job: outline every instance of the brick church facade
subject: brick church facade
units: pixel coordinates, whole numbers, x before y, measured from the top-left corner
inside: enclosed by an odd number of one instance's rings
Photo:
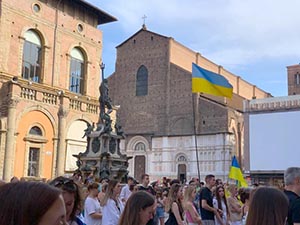
[[[0,5],[0,141],[0,177],[8,181],[12,176],[40,179],[49,179],[66,173],[70,173],[76,169],[76,160],[72,155],[84,151],[86,147],[86,140],[82,137],[88,124],[98,121],[99,109],[99,93],[98,89],[101,81],[102,32],[97,26],[117,20],[105,12],[82,0],[1,0]]]
[[[207,173],[214,173],[217,177],[227,180],[232,155],[237,155],[239,160],[243,160],[243,100],[248,99],[270,97],[270,94],[251,84],[204,57],[199,53],[195,52],[171,38],[149,31],[144,25],[143,28],[122,43],[117,48],[116,70],[108,79],[110,93],[113,103],[120,106],[118,113],[120,121],[127,136],[122,146],[127,155],[134,157],[129,162],[130,174],[139,180],[142,173],[147,173],[151,175],[151,179],[158,179],[164,176],[186,180],[197,175],[198,171],[197,160],[202,180]],[[233,86],[234,98],[230,99],[208,95],[191,93],[191,71],[193,62],[206,69],[225,76]],[[193,107],[195,112],[193,117]],[[198,161],[196,153],[198,151]]]

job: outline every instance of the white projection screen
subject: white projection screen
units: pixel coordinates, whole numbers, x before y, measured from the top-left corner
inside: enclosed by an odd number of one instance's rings
[[[254,114],[249,114],[249,130],[250,164],[250,171],[273,171],[284,170],[288,167],[295,166],[300,167],[300,111],[290,111],[288,112],[274,112]]]

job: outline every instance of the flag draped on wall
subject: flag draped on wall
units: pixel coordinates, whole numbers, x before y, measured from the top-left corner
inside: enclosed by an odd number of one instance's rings
[[[237,160],[235,156],[234,156],[232,160],[232,161],[229,174],[229,178],[233,179],[237,181],[238,181],[238,186],[244,187],[248,187],[248,185],[244,178],[239,165]]]
[[[230,98],[232,97],[233,88],[226,78],[220,75],[210,71],[204,69],[193,63],[192,66],[192,92],[195,93],[199,93],[197,92],[209,94],[217,96],[222,96]]]

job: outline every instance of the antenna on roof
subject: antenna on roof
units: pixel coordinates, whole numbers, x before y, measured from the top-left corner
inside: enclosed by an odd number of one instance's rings
[[[145,22],[147,17],[145,14],[142,18],[143,19],[143,23],[142,27],[143,29],[147,29],[146,26]]]

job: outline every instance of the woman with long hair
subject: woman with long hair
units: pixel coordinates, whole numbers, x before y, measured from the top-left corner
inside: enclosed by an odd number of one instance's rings
[[[123,212],[124,206],[122,202],[119,198],[119,197],[121,190],[121,186],[118,180],[110,180],[108,183],[107,189],[105,195],[101,204],[103,211],[102,224],[109,225],[117,225],[121,214]]]
[[[15,183],[9,183],[5,184],[0,187],[0,200],[1,198],[0,210],[1,214],[0,219],[0,225],[57,225],[67,224],[66,219],[66,212],[62,195],[60,190],[49,185],[41,182],[17,182]]]
[[[238,197],[238,190],[236,185],[235,184],[231,184],[228,186],[228,190],[230,194],[230,195],[227,199],[229,212],[230,214],[230,220],[232,225],[242,225],[242,216],[241,212],[242,212],[240,203]]]
[[[181,201],[183,196],[183,189],[181,185],[177,183],[173,183],[171,187],[169,193],[167,202],[166,207],[166,212],[170,213],[169,214],[169,217],[165,224],[166,225],[183,225],[185,224],[184,219],[184,212]]]
[[[162,188],[157,187],[155,190],[156,192],[156,197],[155,195],[157,204],[156,211],[156,216],[157,216],[159,220],[159,224],[162,225],[164,225],[164,212],[165,214],[164,207],[164,199],[162,193]]]
[[[256,189],[254,193],[251,197],[249,210],[247,218],[246,225],[285,225],[288,213],[288,207],[289,203],[287,198],[283,192],[275,188],[271,187],[261,187]]]
[[[242,224],[245,225],[246,223],[248,213],[250,204],[250,192],[254,189],[250,188],[240,188],[239,193],[241,202],[243,203],[242,210]]]
[[[224,185],[219,185],[218,187],[217,185],[215,192],[215,196],[213,199],[213,204],[214,208],[218,209],[218,213],[216,214],[215,215],[215,225],[229,225],[229,220],[230,216],[229,215],[229,211],[225,194],[225,190],[223,186]]]
[[[70,225],[80,225],[84,223],[79,219],[78,215],[79,215],[82,209],[81,192],[78,185],[72,179],[66,178],[62,176],[59,176],[53,180],[49,183],[50,185],[60,189],[62,192],[63,198],[65,203],[66,211],[66,219],[69,224]]]
[[[103,185],[102,183],[101,192],[98,193],[98,199],[101,205],[101,201],[102,203],[108,186],[108,183],[104,183]]]
[[[196,194],[196,186],[194,185],[190,185],[185,189],[184,193],[184,197],[183,206],[185,211],[186,219],[189,225],[201,225],[202,223],[201,219],[195,207],[193,202],[195,198]]]
[[[146,225],[149,220],[153,218],[153,212],[155,209],[155,201],[154,196],[144,191],[137,191],[139,192],[132,193],[128,200],[127,200],[125,208],[120,218],[119,225]]]

